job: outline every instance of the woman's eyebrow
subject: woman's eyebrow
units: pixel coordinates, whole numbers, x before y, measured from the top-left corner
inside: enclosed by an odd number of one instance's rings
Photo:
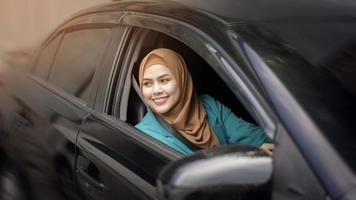
[[[164,74],[162,75],[161,75],[157,78],[162,78],[166,76],[170,76],[169,77],[171,76],[168,74]]]
[[[163,74],[157,77],[157,79],[159,79],[163,78],[167,76],[170,77],[170,75],[168,74]],[[143,80],[152,80],[152,78],[143,78]]]

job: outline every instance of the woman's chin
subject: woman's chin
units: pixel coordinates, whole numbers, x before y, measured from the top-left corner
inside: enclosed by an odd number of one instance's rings
[[[156,113],[160,114],[164,114],[167,113],[167,109],[155,109]]]
[[[157,106],[156,104],[153,108],[156,113],[161,114],[165,114],[169,111],[169,107],[167,105],[163,105]]]

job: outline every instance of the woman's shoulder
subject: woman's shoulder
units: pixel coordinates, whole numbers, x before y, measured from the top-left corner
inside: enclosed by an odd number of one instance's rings
[[[222,105],[222,103],[221,103],[213,97],[211,95],[207,94],[204,94],[199,96],[201,101],[203,105],[206,110],[210,110],[215,112],[220,110]]]
[[[207,94],[203,94],[199,96],[200,99],[203,104],[209,105],[214,104],[216,103],[216,99],[211,96],[212,95]]]
[[[163,127],[160,124],[155,117],[153,113],[149,111],[150,112],[147,112],[143,119],[137,124],[134,126],[138,129],[149,135],[156,137],[160,136],[159,137],[167,135],[167,133]]]
[[[140,122],[135,125],[135,127],[141,129],[147,126],[149,126],[153,124],[154,124],[155,120],[155,119],[152,112],[148,111],[144,117]]]

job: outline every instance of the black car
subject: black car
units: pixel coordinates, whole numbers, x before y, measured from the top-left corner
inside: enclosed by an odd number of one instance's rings
[[[197,0],[191,1],[145,0],[139,1],[121,1],[85,10],[64,23],[49,36],[38,49],[31,64],[23,70],[8,68],[0,73],[0,111],[2,170],[0,197],[12,199],[181,199],[356,199],[356,4],[352,1],[308,0],[248,0]],[[232,109],[237,116],[261,126],[276,145],[272,157],[254,147],[238,144],[200,151],[187,157],[143,133],[134,127],[146,114],[146,106],[140,98],[136,83],[139,63],[145,54],[158,47],[170,48],[178,52],[185,58],[198,93],[211,95]]]

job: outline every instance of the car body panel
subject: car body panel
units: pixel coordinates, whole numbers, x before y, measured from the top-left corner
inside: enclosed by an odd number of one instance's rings
[[[6,82],[8,95],[14,97],[12,104],[7,104],[7,112],[14,113],[14,117],[7,122],[12,130],[5,130],[8,134],[6,137],[6,144],[5,152],[9,155],[10,159],[16,160],[19,164],[24,172],[29,176],[32,193],[33,198],[41,199],[45,195],[53,196],[54,199],[60,199],[62,195],[60,191],[52,189],[64,183],[59,183],[57,173],[61,171],[64,179],[73,179],[73,173],[76,137],[78,132],[78,127],[87,113],[79,102],[73,103],[61,95],[61,92],[53,88],[48,88],[28,77],[21,78],[20,76],[10,77],[10,73],[7,73],[8,79],[17,82]],[[73,191],[70,185],[61,185],[62,189],[70,195]],[[36,91],[30,95],[27,93],[30,91]],[[59,95],[53,95],[54,93]]]
[[[154,185],[156,176],[159,170],[159,166],[163,167],[167,160],[163,160],[146,150],[134,140],[127,136],[127,132],[134,132],[120,123],[110,123],[111,120],[105,120],[99,119],[94,115],[87,118],[81,127],[77,145],[79,149],[76,167],[79,173],[78,178],[79,183],[86,194],[94,199],[114,199],[118,196],[125,199],[153,199],[155,195]],[[87,180],[84,176],[88,176],[99,184],[102,184],[101,188],[96,188],[94,184]],[[150,174],[155,171],[156,174]]]

